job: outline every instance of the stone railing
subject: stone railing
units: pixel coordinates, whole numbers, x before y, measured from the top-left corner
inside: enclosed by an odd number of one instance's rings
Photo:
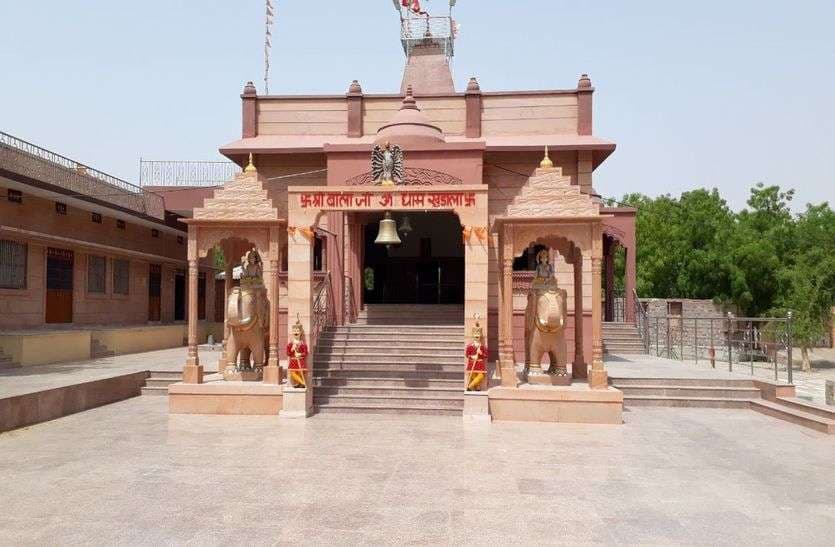
[[[26,178],[41,184],[56,187],[66,194],[80,199],[108,204],[161,220],[165,218],[164,201],[161,195],[144,191],[139,187],[70,159],[8,134],[0,132],[0,169]]]

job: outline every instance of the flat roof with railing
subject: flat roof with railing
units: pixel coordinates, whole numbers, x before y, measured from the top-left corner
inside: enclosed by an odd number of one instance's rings
[[[51,189],[68,196],[113,206],[135,213],[161,220],[165,218],[164,202],[163,197],[126,181],[4,132],[0,131],[0,168],[10,179]]]

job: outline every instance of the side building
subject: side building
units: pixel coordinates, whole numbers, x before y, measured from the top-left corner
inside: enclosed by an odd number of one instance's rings
[[[165,210],[162,196],[0,131],[0,347],[11,364],[32,364],[69,360],[110,353],[124,353],[182,345],[186,314],[186,231],[177,214]],[[205,333],[213,329],[215,319],[214,274],[211,257],[200,264],[198,317]],[[62,336],[60,345],[45,344],[44,336]]]

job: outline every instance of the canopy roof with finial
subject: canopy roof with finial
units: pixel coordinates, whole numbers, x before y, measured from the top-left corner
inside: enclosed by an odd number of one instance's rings
[[[446,141],[443,131],[431,122],[418,106],[413,94],[412,86],[408,86],[400,108],[388,123],[379,128],[375,142],[378,144],[390,142],[402,145],[434,143],[441,143]]]

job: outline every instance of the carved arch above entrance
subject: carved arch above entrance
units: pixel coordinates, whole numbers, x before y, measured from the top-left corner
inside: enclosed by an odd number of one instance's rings
[[[459,185],[463,184],[463,180],[447,173],[431,169],[408,167],[404,169],[403,181],[402,185]],[[361,186],[376,185],[373,175],[370,171],[346,180],[344,184],[347,186]]]

